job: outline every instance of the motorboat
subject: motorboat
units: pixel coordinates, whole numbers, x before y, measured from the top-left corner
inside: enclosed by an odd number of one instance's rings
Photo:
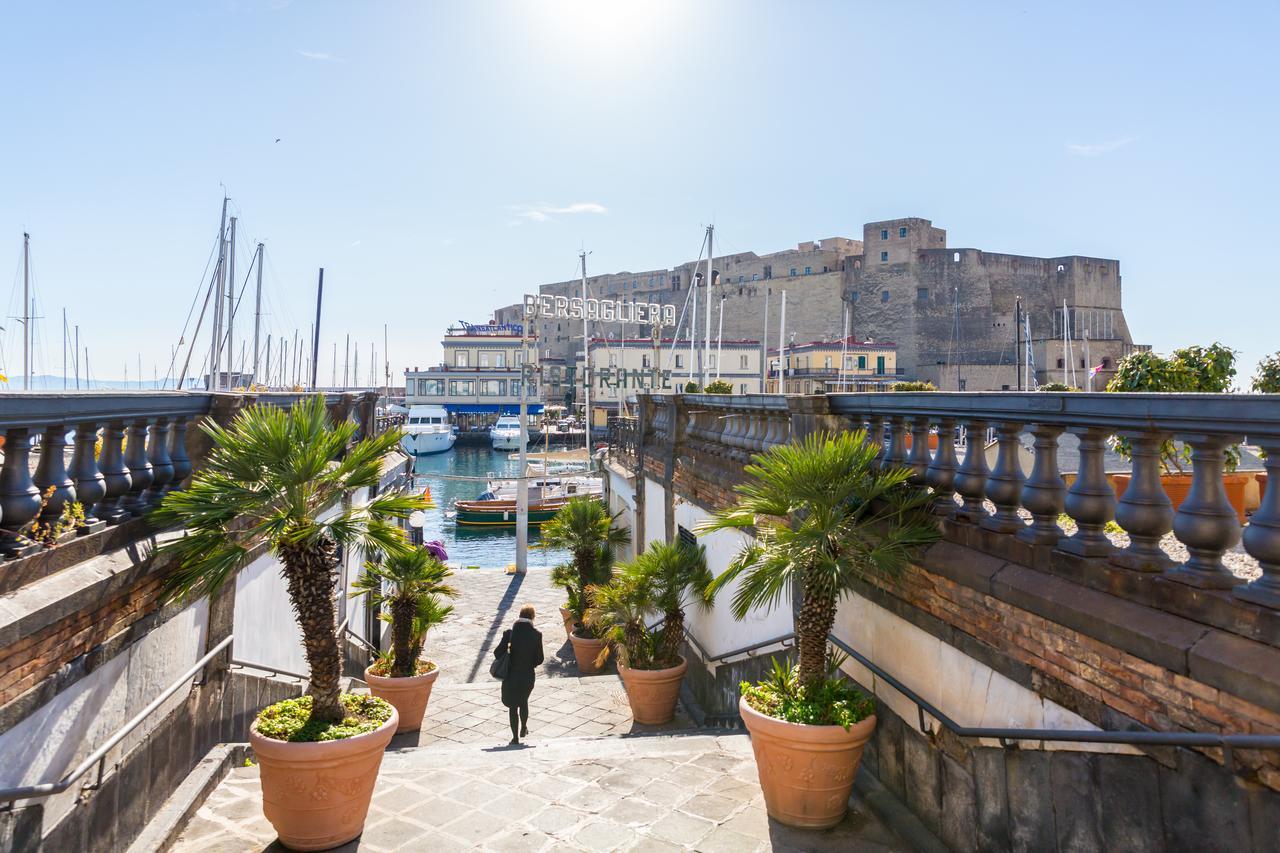
[[[572,498],[587,496],[597,500],[602,498],[602,478],[587,476],[539,476],[531,470],[528,478],[528,525],[535,527],[553,518],[560,508]],[[513,479],[496,479],[491,476],[485,492],[473,501],[456,500],[454,518],[459,526],[515,527],[517,518],[517,488],[519,480]]]
[[[518,450],[521,446],[521,429],[519,417],[513,416],[501,416],[490,429],[490,436],[493,449],[498,450]]]
[[[442,405],[413,405],[409,410],[403,429],[402,446],[407,453],[417,456],[428,455],[446,452],[454,446],[456,435],[448,419],[448,413]]]

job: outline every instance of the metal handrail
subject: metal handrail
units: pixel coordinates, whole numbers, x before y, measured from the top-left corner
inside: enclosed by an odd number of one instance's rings
[[[925,733],[930,733],[925,718],[926,713],[955,735],[961,737],[996,739],[1004,748],[1014,741],[1046,741],[1158,746],[1200,746],[1222,748],[1227,769],[1232,769],[1231,749],[1253,749],[1280,750],[1280,735],[1227,734],[1211,732],[1112,731],[1102,730],[1044,729],[976,726],[965,726],[958,723],[889,673],[833,634],[828,634],[828,641],[864,666],[915,704],[917,708],[919,729]],[[689,632],[685,630],[685,636],[702,654],[704,661],[716,662],[732,655],[795,639],[794,632],[782,637],[758,643],[715,658],[710,657]]]
[[[378,655],[382,651],[359,635],[349,626],[350,615],[347,615],[340,624],[336,633],[340,637],[344,634],[353,638],[368,651]]]
[[[87,788],[95,788],[101,785],[106,755],[151,714],[188,682],[216,656],[232,644],[235,635],[230,635],[217,644],[174,682],[154,699],[140,712],[77,765],[73,770],[58,781],[11,788],[0,789],[0,802],[12,803],[17,800],[47,797],[59,794],[69,789],[73,783],[97,763],[99,769],[97,782]]]
[[[310,681],[310,675],[259,663],[249,662],[236,659],[232,659],[229,663],[230,667],[241,669],[252,669],[266,672],[272,675],[282,675],[307,681]]]

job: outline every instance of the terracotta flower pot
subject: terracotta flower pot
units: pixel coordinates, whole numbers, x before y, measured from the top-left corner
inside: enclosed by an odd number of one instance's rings
[[[278,834],[281,844],[290,849],[302,851],[326,850],[349,842],[361,835],[384,752],[399,723],[398,716],[393,710],[392,716],[376,730],[343,740],[319,742],[296,743],[271,739],[258,734],[256,722],[250,731],[250,742],[260,769],[264,814]]]
[[[570,633],[569,638],[573,648],[576,661],[580,674],[585,675],[598,674],[604,668],[595,662],[605,644],[605,640],[582,637],[575,632]]]
[[[739,700],[739,712],[750,735],[767,812],[776,821],[795,828],[823,829],[835,826],[843,819],[863,750],[875,729],[877,719],[874,715],[846,729],[839,725],[821,726],[790,723],[767,716],[752,709],[744,698]]]
[[[1249,479],[1249,474],[1234,473],[1224,475],[1223,481],[1228,501],[1237,514],[1240,523],[1245,522],[1245,487]],[[1192,474],[1161,474],[1161,485],[1176,511],[1190,493]],[[1131,479],[1129,474],[1115,474],[1113,487],[1117,497],[1122,497]]]
[[[618,669],[625,686],[628,699],[636,723],[655,725],[665,724],[673,719],[683,677],[688,667],[687,661],[682,657],[678,666],[657,670],[643,670],[630,668],[619,662]]]
[[[365,669],[364,678],[373,696],[384,699],[395,707],[400,721],[395,733],[416,731],[420,729],[427,707],[433,685],[440,672],[439,666],[426,674],[408,677],[385,677],[372,674],[369,669]]]
[[[572,634],[573,622],[573,615],[571,610],[564,606],[559,606],[559,612],[562,618],[564,629],[566,634],[566,638],[570,638]]]

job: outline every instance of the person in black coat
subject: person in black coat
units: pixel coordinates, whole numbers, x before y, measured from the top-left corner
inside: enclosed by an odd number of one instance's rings
[[[528,700],[534,686],[536,669],[544,660],[542,634],[533,627],[535,611],[532,605],[525,604],[521,609],[519,617],[511,628],[506,630],[494,651],[495,657],[510,655],[508,675],[502,680],[501,701],[509,710],[509,719],[512,736],[511,745],[519,744],[519,738],[528,735]]]

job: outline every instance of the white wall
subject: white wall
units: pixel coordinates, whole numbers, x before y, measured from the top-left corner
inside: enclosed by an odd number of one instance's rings
[[[1098,730],[1091,722],[1009,679],[984,664],[867,599],[851,593],[840,604],[833,633],[962,726]],[[871,686],[877,698],[912,726],[919,724],[916,704],[851,658],[843,669],[862,685]],[[1068,750],[1141,754],[1137,750],[1119,745],[1044,742],[1044,748]],[[936,720],[926,714],[926,724],[934,731],[941,729]],[[1024,747],[1035,748],[1039,741],[1023,742]],[[982,739],[987,746],[999,745],[997,741]]]
[[[0,737],[0,786],[6,787],[56,781],[145,707],[203,654],[208,620],[207,600],[202,598],[73,685]],[[181,689],[108,755],[108,766],[124,751],[133,749],[175,707],[184,702],[190,687]],[[45,799],[44,827],[53,828],[74,805],[79,784],[60,795]]]
[[[660,484],[648,478],[644,478],[645,498],[645,547],[650,542],[660,542],[665,541],[665,496],[664,490]]]

